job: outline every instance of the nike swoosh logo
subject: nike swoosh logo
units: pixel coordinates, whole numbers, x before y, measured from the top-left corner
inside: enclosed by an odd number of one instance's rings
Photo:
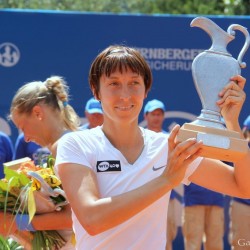
[[[157,167],[153,166],[152,170],[153,168],[153,171],[155,171],[159,170],[167,166],[164,165],[163,166]]]

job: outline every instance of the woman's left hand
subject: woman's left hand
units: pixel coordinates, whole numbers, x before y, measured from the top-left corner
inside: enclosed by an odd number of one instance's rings
[[[244,89],[243,91],[246,82],[245,78],[239,75],[230,78],[230,81],[223,89],[219,94],[219,96],[221,99],[217,101],[217,105],[221,108],[221,113],[226,123],[230,121],[231,122],[236,121],[238,122],[239,115],[241,111],[243,105],[246,98],[246,93],[245,95]]]

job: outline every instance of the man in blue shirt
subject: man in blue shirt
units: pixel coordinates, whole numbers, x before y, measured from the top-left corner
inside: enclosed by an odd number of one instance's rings
[[[153,131],[158,132],[168,133],[167,131],[163,130],[162,126],[163,126],[165,110],[166,110],[165,107],[164,103],[156,99],[154,99],[147,102],[144,108],[144,118],[147,123],[147,128]]]
[[[183,221],[183,232],[185,249],[192,250],[200,250],[204,238],[205,250],[223,250],[224,222],[224,195],[207,189],[192,183],[188,186],[184,185],[184,198]]]
[[[47,148],[43,148],[39,145],[33,142],[26,142],[23,133],[19,134],[16,140],[15,144],[14,159],[20,159],[26,157],[28,157],[33,160],[36,165],[41,165],[47,161],[47,158],[49,154],[50,156],[50,152]]]
[[[85,124],[80,127],[79,130],[89,129],[102,125],[103,121],[103,112],[102,107],[100,102],[94,98],[90,98],[87,102],[85,108],[85,115],[88,121],[89,122]]]
[[[22,133],[20,134],[19,134],[16,140],[15,145],[15,150],[14,159],[18,159],[26,157],[33,159],[33,155],[36,150],[42,147],[39,146],[39,145],[33,142],[31,142],[27,143],[24,138],[24,134]]]
[[[4,176],[3,163],[8,162],[13,160],[13,151],[14,153],[13,145],[9,137],[9,136],[4,133],[0,131],[0,179],[4,178]]]

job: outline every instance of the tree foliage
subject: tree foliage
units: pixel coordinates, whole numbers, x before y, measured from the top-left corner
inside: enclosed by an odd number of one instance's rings
[[[36,9],[49,10],[79,11],[91,12],[126,13],[161,14],[186,14],[223,15],[250,15],[250,0],[128,0],[57,0],[0,0],[0,8]]]

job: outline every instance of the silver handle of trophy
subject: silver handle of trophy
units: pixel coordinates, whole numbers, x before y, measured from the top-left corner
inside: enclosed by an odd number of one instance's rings
[[[249,33],[246,28],[240,25],[236,24],[233,24],[228,27],[227,32],[231,35],[235,36],[235,30],[238,30],[242,32],[245,36],[245,42],[243,48],[241,50],[237,59],[241,68],[245,68],[246,67],[246,63],[242,61],[245,54],[249,47],[250,42],[250,38]]]

